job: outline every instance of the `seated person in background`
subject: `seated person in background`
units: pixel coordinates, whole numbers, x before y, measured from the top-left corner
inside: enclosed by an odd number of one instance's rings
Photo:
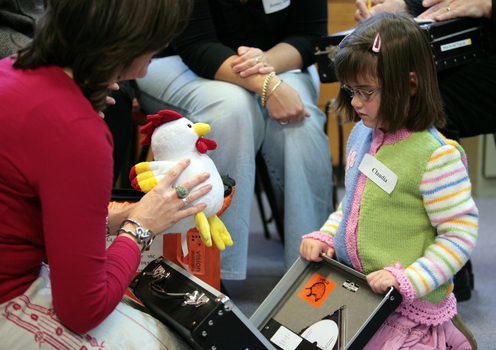
[[[322,228],[305,236],[300,247],[302,257],[311,261],[322,261],[321,252],[358,271],[367,275],[367,281],[374,292],[384,294],[393,286],[403,297],[401,305],[388,317],[366,346],[365,350],[420,349],[424,350],[471,349],[477,347],[470,333],[464,334],[457,311],[456,299],[452,292],[454,274],[466,263],[476,244],[478,229],[478,210],[471,195],[465,152],[456,142],[446,138],[435,129],[445,126],[445,121],[431,50],[425,35],[410,16],[383,13],[369,18],[340,43],[334,63],[337,77],[343,86],[336,99],[335,107],[347,122],[357,122],[348,139],[345,181],[346,193],[337,211],[331,214]]]
[[[34,34],[37,19],[41,16],[43,9],[43,4],[42,0],[0,0],[0,58],[2,58],[15,54],[19,48],[30,42]]]
[[[421,19],[430,19],[441,21],[461,17],[467,17],[484,18],[486,27],[493,34],[486,37],[492,50],[488,57],[484,57],[474,62],[444,70],[438,73],[439,85],[445,113],[447,118],[447,126],[441,130],[445,136],[458,141],[461,138],[496,133],[496,119],[494,115],[496,108],[496,100],[490,90],[496,83],[496,31],[495,26],[496,16],[493,16],[492,0],[427,0],[423,1],[417,0],[372,0],[372,9],[368,11],[365,0],[357,0],[357,10],[354,18],[359,21],[381,12],[407,12]]]
[[[218,149],[209,153],[220,172],[235,179],[237,186],[230,208],[223,215],[223,221],[236,244],[232,248],[221,252],[221,278],[235,280],[246,279],[250,213],[255,181],[255,156],[260,149],[267,165],[277,197],[284,207],[285,264],[288,268],[298,257],[298,249],[302,235],[312,228],[318,229],[332,207],[332,172],[328,139],[323,129],[327,117],[317,106],[319,91],[319,82],[311,40],[327,34],[327,0],[315,0],[310,6],[306,0],[279,1],[245,0],[228,1],[216,0],[196,0],[190,22],[185,30],[172,44],[174,50],[165,57],[153,59],[147,77],[137,80],[137,96],[141,106],[149,114],[164,109],[175,110],[194,122],[204,122],[211,126],[209,137],[217,141]]]
[[[133,139],[134,125],[132,117],[133,103],[131,89],[129,81],[124,81],[119,84],[119,89],[112,91],[110,97],[113,99],[104,111],[104,120],[107,124],[112,134],[113,142],[113,159],[114,163],[113,172],[113,183],[115,187],[120,174],[123,178],[122,184],[129,184],[129,172],[123,172],[130,145]]]
[[[356,0],[357,10],[355,14],[355,20],[361,21],[375,14],[383,12],[397,13],[399,12],[410,13],[420,19],[430,19],[441,21],[461,17],[467,17],[482,18],[489,34],[485,39],[488,43],[488,56],[466,64],[438,72],[439,87],[447,122],[446,126],[440,130],[445,136],[459,142],[460,138],[469,137],[485,134],[494,134],[496,142],[496,100],[491,88],[496,85],[496,20],[492,0],[423,0],[372,0],[372,8],[368,10],[365,0]],[[471,299],[471,291],[474,287],[474,278],[470,259],[463,268],[455,277],[455,294],[459,302]]]
[[[0,197],[0,348],[5,349],[44,349],[63,348],[66,343],[75,348],[92,348],[97,344],[106,349],[191,349],[180,337],[154,318],[120,302],[140,263],[141,251],[151,244],[154,234],[162,232],[184,217],[196,214],[205,208],[204,203],[183,210],[184,202],[170,186],[190,162],[186,158],[172,169],[164,179],[137,203],[121,209],[108,210],[112,187],[112,137],[100,114],[105,107],[110,85],[120,80],[143,77],[153,54],[164,48],[183,29],[191,10],[192,2],[184,0],[48,0],[47,7],[31,42],[15,55],[0,60]],[[210,176],[202,173],[181,184],[189,190]],[[209,185],[187,194],[186,200],[190,202],[209,192]],[[119,235],[106,250],[106,232],[115,235],[121,227]]]

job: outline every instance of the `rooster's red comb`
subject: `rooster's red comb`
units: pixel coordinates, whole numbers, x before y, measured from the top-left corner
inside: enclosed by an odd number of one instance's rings
[[[144,126],[140,128],[140,133],[145,134],[145,136],[140,142],[141,145],[147,145],[151,144],[151,138],[154,131],[159,126],[171,121],[177,120],[184,117],[178,113],[171,110],[163,110],[158,112],[158,114],[154,115],[148,115],[147,118],[150,122]]]

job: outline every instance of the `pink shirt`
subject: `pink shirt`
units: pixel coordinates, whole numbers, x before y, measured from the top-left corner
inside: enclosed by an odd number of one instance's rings
[[[54,66],[25,71],[13,69],[13,58],[5,58],[0,63],[0,304],[22,294],[37,276],[42,262],[48,257],[52,284],[53,301],[57,314],[66,326],[77,332],[85,332],[97,326],[112,312],[124,294],[139,263],[140,255],[138,247],[129,239],[119,238],[106,250],[106,220],[112,185],[112,137],[105,122],[99,117],[74,81],[59,68]]]

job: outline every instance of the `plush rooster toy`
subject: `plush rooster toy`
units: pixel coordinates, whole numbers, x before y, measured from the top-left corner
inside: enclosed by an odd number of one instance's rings
[[[139,142],[143,145],[151,144],[151,148],[154,156],[154,161],[138,163],[131,169],[130,176],[133,187],[144,192],[148,192],[163,179],[167,172],[181,160],[188,157],[192,162],[178,177],[173,185],[173,187],[200,173],[207,172],[211,175],[207,181],[192,189],[193,190],[208,183],[212,185],[212,190],[198,200],[189,203],[187,207],[194,205],[201,201],[207,204],[206,209],[192,217],[187,217],[179,221],[163,233],[182,233],[183,253],[186,248],[186,235],[188,231],[196,226],[205,245],[209,247],[212,245],[212,238],[219,250],[224,250],[226,245],[231,246],[233,242],[224,224],[216,214],[222,207],[224,199],[224,187],[222,179],[210,157],[206,154],[207,150],[213,150],[217,146],[215,141],[206,139],[202,137],[210,132],[210,125],[202,123],[194,123],[174,111],[164,110],[155,115],[148,115],[147,119],[151,122],[141,128],[140,132],[146,136]]]

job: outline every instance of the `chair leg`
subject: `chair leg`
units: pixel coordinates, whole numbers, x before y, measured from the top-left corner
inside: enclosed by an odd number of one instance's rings
[[[336,210],[338,203],[337,192],[337,188],[341,183],[344,172],[344,163],[345,163],[343,155],[345,146],[344,135],[342,124],[342,120],[340,115],[336,113],[336,123],[338,131],[338,142],[339,146],[338,163],[337,167],[333,171],[333,192],[332,196],[333,206]],[[325,112],[327,117],[327,121],[324,126],[324,131],[328,136],[328,124],[329,118],[331,111],[331,106],[335,99],[330,99],[326,104],[325,108]]]
[[[255,193],[262,221],[262,222],[264,229],[264,235],[266,239],[270,239],[270,234],[267,223],[268,221],[266,217],[265,211],[262,199],[262,194],[261,196],[262,190],[262,186],[260,182],[261,180],[257,170],[255,182]]]
[[[256,169],[257,179],[259,179],[259,185],[261,185],[261,189],[266,193],[270,208],[272,213],[271,217],[267,220],[263,219],[266,223],[274,221],[280,238],[282,243],[284,244],[284,212],[282,207],[276,198],[274,190],[271,182],[266,164],[260,152],[256,155]],[[261,201],[259,201],[259,207],[263,208]]]

